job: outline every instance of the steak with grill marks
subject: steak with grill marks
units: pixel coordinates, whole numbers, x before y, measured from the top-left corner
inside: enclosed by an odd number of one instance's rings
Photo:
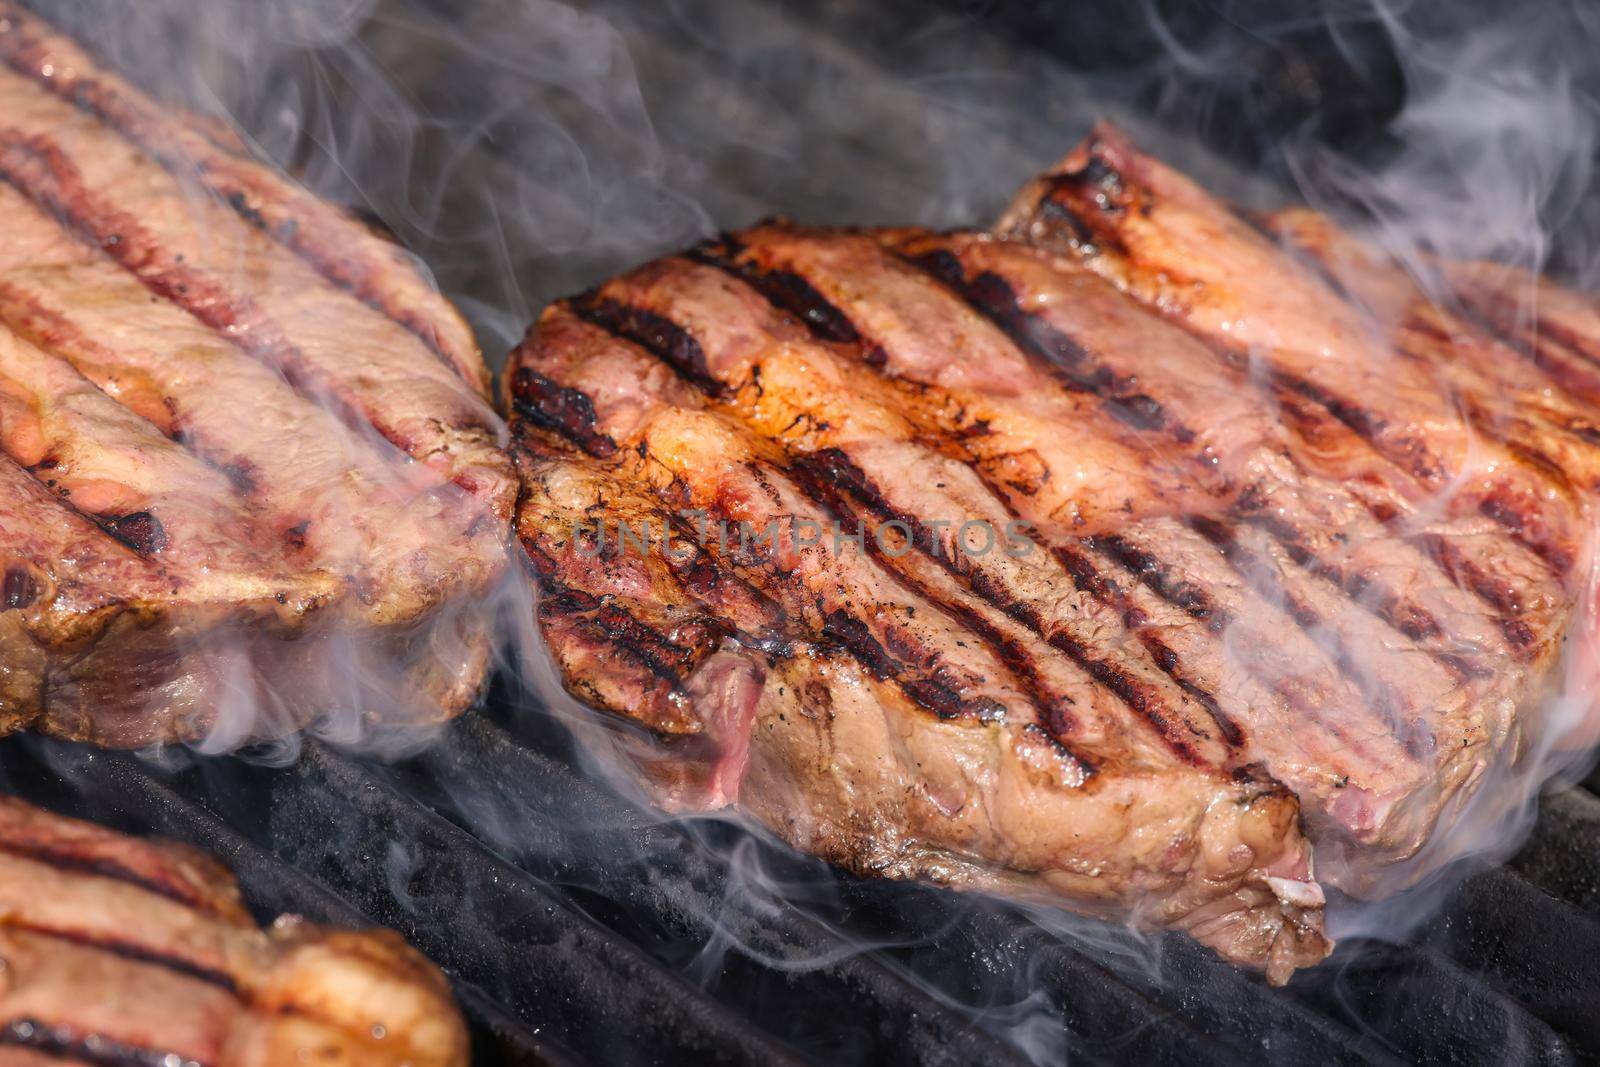
[[[1183,930],[1277,981],[1326,955],[1323,885],[1363,894],[1391,892],[1451,859],[1448,827],[1476,786],[1543,729],[1535,707],[1552,683],[1558,647],[1589,636],[1575,612],[1590,559],[1588,502],[1600,461],[1590,350],[1600,351],[1596,312],[1572,293],[1540,304],[1564,329],[1523,336],[1494,309],[1517,280],[1461,267],[1468,314],[1432,305],[1400,268],[1308,212],[1247,219],[1104,129],[1022,194],[995,233],[812,229],[770,222],[644,266],[547,310],[506,367],[523,488],[517,529],[544,591],[538,617],[566,686],[583,700],[643,724],[649,740],[621,730],[617,742],[669,807],[742,807],[795,844],[857,871],[996,890]]]
[[[442,975],[390,931],[325,930],[285,916],[264,933],[247,913],[233,877],[210,857],[169,842],[137,840],[0,796],[0,1023],[0,1062],[133,1064],[198,1063],[218,1067],[269,1067],[308,1062],[353,1067],[458,1067],[467,1063],[467,1035]]]
[[[161,108],[20,7],[0,2],[0,354],[0,717],[8,730],[30,725],[71,738],[125,746],[211,734],[226,742],[288,729],[329,708],[406,724],[457,713],[473,699],[488,667],[489,637],[474,602],[499,579],[516,483],[487,395],[487,372],[465,325],[400,249],[279,177],[210,126]]]

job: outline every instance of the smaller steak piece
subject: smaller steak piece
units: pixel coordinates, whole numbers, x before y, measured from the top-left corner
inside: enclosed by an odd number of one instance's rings
[[[20,6],[0,0],[0,354],[0,725],[119,747],[204,738],[221,747],[290,731],[320,716],[336,717],[341,734],[422,727],[463,711],[478,694],[490,661],[489,619],[476,606],[506,572],[505,538],[518,485],[488,398],[488,373],[466,325],[403,251],[248,156],[240,145],[194,117],[162,108]]]
[[[231,874],[209,856],[172,843],[134,839],[0,796],[0,954],[6,978],[0,990],[0,1060],[38,1054],[42,1062],[197,1063],[212,1067],[263,1067],[306,1062],[347,1067],[465,1067],[467,1035],[442,975],[391,932],[322,929],[285,916],[264,932],[249,918]]]

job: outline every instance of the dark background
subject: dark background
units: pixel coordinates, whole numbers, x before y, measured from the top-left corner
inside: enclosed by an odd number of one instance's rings
[[[147,0],[136,6],[104,0],[36,0],[146,81],[230,119],[265,151],[321,192],[370,213],[419,253],[466,307],[496,360],[545,301],[709,232],[777,213],[813,222],[984,225],[1026,177],[1066,152],[1096,117],[1110,117],[1215,188],[1256,204],[1300,196],[1359,218],[1378,217],[1395,240],[1538,262],[1587,283],[1599,214],[1592,196],[1600,9],[1580,3],[1497,4],[1483,0],[1392,6],[1373,2],[1057,3],[1041,0],[601,0],[566,5],[544,0]]]

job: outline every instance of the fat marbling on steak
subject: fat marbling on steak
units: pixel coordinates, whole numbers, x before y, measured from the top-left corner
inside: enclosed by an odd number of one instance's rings
[[[98,826],[39,810],[11,797],[0,797],[0,1062],[7,1064],[203,1064],[209,1067],[283,1067],[294,1063],[342,1067],[465,1067],[468,1059],[466,1031],[442,974],[391,931],[325,929],[285,916],[264,932],[253,922],[231,874],[209,856],[174,843],[130,838]]]
[[[655,740],[629,750],[665,804],[688,809],[737,805],[795,844],[857,871],[996,890],[1179,929],[1278,980],[1326,955],[1324,885],[1364,894],[1390,892],[1451,855],[1431,848],[1486,774],[1542,728],[1537,712],[1564,637],[1585,636],[1574,614],[1589,563],[1588,495],[1600,473],[1600,400],[1549,366],[1589,366],[1596,312],[1566,293],[1575,341],[1540,359],[1541,339],[1495,333],[1489,314],[1435,306],[1398,267],[1304,211],[1249,221],[1105,128],[1021,195],[995,232],[836,231],[771,222],[643,267],[548,309],[506,368],[523,486],[517,530],[541,581],[540,625],[568,689],[589,703],[641,723]]]
[[[498,578],[516,484],[488,398],[488,374],[466,324],[401,250],[252,159],[226,131],[162,108],[27,12],[0,1],[0,426],[0,725],[123,746],[228,731],[280,732],[325,709],[411,721],[453,714],[471,702],[486,672],[490,640],[475,602]],[[362,686],[376,678],[395,699]]]

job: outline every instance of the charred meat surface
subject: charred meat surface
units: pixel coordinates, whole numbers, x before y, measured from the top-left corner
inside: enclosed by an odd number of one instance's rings
[[[653,742],[618,741],[664,803],[677,809],[740,806],[796,845],[860,872],[999,891],[1182,930],[1277,981],[1327,955],[1323,886],[1365,896],[1394,891],[1453,858],[1435,844],[1475,787],[1540,735],[1536,708],[1564,640],[1588,640],[1575,611],[1586,571],[1598,410],[1541,363],[1532,339],[1491,334],[1493,288],[1479,282],[1480,317],[1435,308],[1397,267],[1360,272],[1389,316],[1273,228],[1354,248],[1327,220],[1247,220],[1105,129],[1025,191],[995,232],[837,231],[770,222],[642,267],[547,310],[506,367],[522,493],[517,530],[541,584],[540,622],[566,686],[586,702],[642,724]],[[1577,367],[1595,340],[1586,303],[1545,303],[1575,334],[1546,360]]]
[[[0,796],[0,961],[0,1061],[39,1062],[142,1064],[191,1063],[214,1067],[268,1067],[296,1063],[383,1067],[464,1067],[468,1060],[465,1029],[442,975],[392,932],[322,929],[285,916],[263,932],[247,914],[232,876],[211,857],[172,843],[134,839]]]
[[[0,2],[0,291],[0,725],[111,745],[285,731],[332,707],[358,720],[431,721],[460,711],[474,698],[487,668],[489,636],[473,603],[499,579],[516,483],[488,397],[487,371],[465,324],[400,249],[290,183],[199,120],[162,108],[21,7]],[[288,676],[297,684],[255,704],[272,715],[248,719],[229,705]],[[367,692],[351,678],[375,678],[392,691]]]

